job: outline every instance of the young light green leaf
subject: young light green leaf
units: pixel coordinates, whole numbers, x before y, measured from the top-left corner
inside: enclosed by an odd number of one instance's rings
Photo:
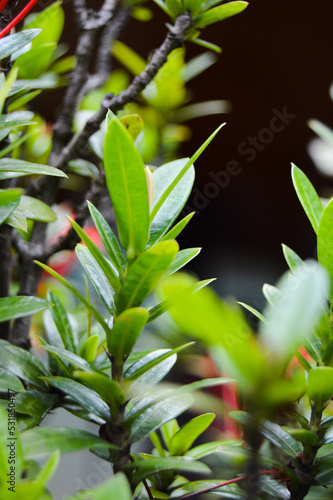
[[[258,311],[254,308],[242,302],[238,302],[238,304],[239,304],[243,307],[249,311],[261,321],[263,321],[264,323],[265,319],[264,316]]]
[[[0,61],[7,57],[18,51],[24,47],[36,37],[41,33],[41,29],[28,29],[30,30],[25,30],[8,36],[0,40]]]
[[[314,328],[318,325],[326,306],[326,298],[330,287],[329,278],[325,269],[314,261],[308,261],[293,270],[293,276],[291,280],[289,272],[287,272],[278,283],[277,287],[281,292],[281,296],[274,306],[268,305],[264,314],[266,322],[260,324],[259,336],[262,341],[275,358],[284,357],[288,358],[294,350],[298,348],[300,344],[308,338]]]
[[[306,175],[297,167],[292,163],[292,179],[295,190],[301,204],[316,234],[318,234],[318,231],[320,219],[323,212],[323,207],[319,197],[313,186]]]
[[[120,287],[120,283],[118,275],[112,264],[106,259],[99,249],[87,235],[81,227],[75,221],[68,217],[68,219],[74,229],[86,245],[91,254],[98,264],[105,275],[110,284],[114,289],[118,289]]]
[[[28,226],[27,219],[21,211],[17,209],[15,209],[9,216],[5,221],[5,223],[14,228],[20,230],[24,232],[28,232]]]
[[[112,44],[112,48],[111,50],[114,57],[129,71],[135,76],[138,76],[145,69],[147,62],[133,50],[123,43],[117,40]]]
[[[187,162],[184,166],[171,182],[168,187],[162,194],[156,202],[152,209],[150,216],[150,223],[154,220],[156,215],[163,205],[173,190],[198,158],[214,138],[220,130],[225,124],[221,124],[208,138],[198,149],[194,154]]]
[[[333,254],[332,250],[333,246],[332,220],[333,212],[333,200],[331,200],[326,207],[324,211],[320,220],[318,232],[317,244],[318,260],[327,270],[333,284]]]
[[[192,212],[185,217],[181,220],[165,234],[164,235],[161,239],[161,241],[164,241],[172,239],[176,239],[177,237],[183,230],[187,225],[192,218],[195,213],[196,212]]]
[[[124,311],[116,317],[108,339],[108,345],[109,351],[115,358],[118,363],[123,363],[124,357],[130,354],[133,349],[136,342],[148,319],[148,311],[143,308],[133,308]]]
[[[90,213],[95,225],[102,242],[109,257],[112,263],[117,270],[120,276],[122,275],[126,266],[126,260],[117,239],[108,223],[99,211],[88,200],[88,206]]]
[[[171,265],[163,277],[164,278],[165,278],[176,272],[183,267],[200,253],[201,249],[202,248],[191,248],[183,250],[182,250],[177,253]]]
[[[58,450],[62,453],[72,452],[94,447],[101,447],[113,449],[118,449],[118,447],[104,440],[89,432],[83,430],[66,427],[56,427],[52,428],[46,427],[38,427],[25,431],[21,435],[21,439],[24,456],[26,460],[30,459],[34,459],[45,456]]]
[[[47,300],[35,297],[29,296],[17,296],[13,297],[8,297],[0,298],[0,322],[7,321],[36,313],[45,309],[49,306],[49,302]]]
[[[149,222],[149,215],[148,192],[143,161],[130,135],[120,123],[118,119],[109,112],[108,117],[104,148],[104,158],[106,181],[113,205],[120,241],[128,253],[128,257],[131,261],[136,255],[144,251],[148,240]]]
[[[58,169],[50,166],[31,163],[26,161],[8,158],[2,158],[0,161],[0,179],[10,178],[11,177],[17,177],[36,174],[41,175],[48,175],[60,177],[68,177],[65,173]]]
[[[18,206],[20,201],[21,193],[14,189],[12,190],[5,190],[0,192],[0,224],[2,224]]]
[[[99,335],[95,334],[97,335],[92,335],[85,340],[85,341],[80,348],[79,352],[79,356],[86,360],[88,363],[93,364],[95,360],[98,346],[100,340]]]
[[[155,245],[140,255],[131,266],[116,299],[116,306],[118,314],[126,309],[134,307],[140,306],[149,294],[155,287],[172,263],[178,250],[178,245],[176,241],[170,240],[171,241],[160,242]]]
[[[194,442],[210,425],[215,418],[215,414],[211,413],[207,413],[198,416],[192,419],[181,427],[179,431],[174,435],[169,446],[169,450],[171,455],[178,456],[184,455],[191,447]]]
[[[90,311],[99,323],[103,328],[108,335],[109,331],[109,328],[103,317],[101,315],[92,305],[92,304],[83,297],[77,289],[66,280],[58,273],[49,267],[42,263],[37,261],[33,261],[54,277],[76,296],[80,302],[84,304],[86,308]]]
[[[97,293],[108,310],[112,315],[114,308],[114,291],[111,286],[105,274],[96,260],[93,256],[88,248],[82,244],[78,244],[75,249],[76,254],[83,267],[95,289]]]
[[[222,440],[218,441],[214,441],[209,443],[202,444],[190,449],[186,452],[186,456],[188,456],[195,459],[199,459],[204,457],[213,453],[218,453],[219,451],[223,452],[228,452],[231,446],[239,447],[243,444],[243,440]]]
[[[234,1],[211,9],[198,15],[193,21],[195,27],[203,28],[211,24],[224,20],[241,12],[248,6],[248,2],[240,1]]]
[[[43,380],[51,385],[67,394],[80,403],[83,407],[99,416],[106,421],[110,421],[110,412],[107,405],[96,392],[88,388],[82,384],[71,379],[56,376],[54,377],[43,377]]]
[[[172,19],[176,19],[177,16],[185,12],[184,6],[181,0],[166,0],[166,5],[169,13],[172,18]]]
[[[298,256],[296,252],[286,245],[282,243],[282,248],[285,259],[290,269],[292,270],[303,263],[303,260]]]

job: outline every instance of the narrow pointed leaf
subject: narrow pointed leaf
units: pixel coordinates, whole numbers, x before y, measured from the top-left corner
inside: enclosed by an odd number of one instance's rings
[[[161,239],[161,241],[169,240],[172,239],[176,239],[177,237],[183,230],[187,225],[192,218],[196,212],[192,212],[185,217],[181,220],[164,235]]]
[[[15,190],[5,190],[0,192],[0,224],[2,224],[18,206],[20,200],[21,194]]]
[[[235,1],[210,9],[203,13],[198,15],[194,20],[194,26],[197,27],[202,28],[211,24],[224,20],[241,12],[248,6],[248,2],[240,1]]]
[[[140,306],[149,294],[156,286],[161,277],[163,276],[173,261],[178,250],[178,245],[176,241],[170,240],[171,241],[160,242],[149,249],[139,256],[130,268],[121,288],[116,301],[116,306],[118,314],[126,309],[134,307]]]
[[[149,216],[148,193],[143,161],[139,153],[136,148],[130,135],[120,123],[118,119],[109,113],[109,118],[105,137],[104,154],[104,158],[106,181],[111,198],[116,218],[120,241],[128,253],[129,258],[132,259],[138,254],[143,252],[148,240],[149,220]]]
[[[324,211],[320,220],[319,228],[318,233],[317,244],[318,260],[327,270],[333,284],[333,235],[332,228],[333,206],[333,200],[331,200],[326,207]]]
[[[300,444],[289,434],[285,431],[277,424],[266,420],[261,426],[260,430],[263,435],[276,446],[292,457],[296,458],[297,454],[301,452],[302,448]]]
[[[36,313],[45,309],[49,306],[49,302],[47,300],[35,297],[29,296],[17,296],[13,297],[8,297],[0,298],[0,322],[7,321]]]
[[[57,328],[64,345],[67,350],[75,353],[76,350],[73,333],[66,311],[63,305],[54,293],[55,292],[50,291],[49,293],[50,301],[52,305],[51,311],[52,317]]]
[[[82,244],[78,244],[75,249],[76,254],[95,289],[97,293],[108,310],[112,315],[114,308],[114,291],[109,282],[105,274],[96,260],[92,255],[89,249]]]
[[[183,267],[200,253],[201,249],[202,248],[190,248],[188,249],[182,250],[177,253],[171,265],[168,270],[163,277],[164,278],[165,278],[176,272]]]
[[[265,320],[264,316],[258,311],[254,308],[242,302],[238,302],[238,304],[239,304],[243,307],[249,311],[261,321],[264,322]]]
[[[178,456],[184,455],[191,447],[195,440],[207,429],[216,416],[212,413],[206,413],[198,416],[192,419],[181,427],[179,431],[174,435],[169,446],[169,450],[171,455]]]
[[[286,261],[288,265],[291,270],[295,269],[298,266],[303,263],[303,260],[298,256],[296,252],[286,245],[282,244],[283,253]]]
[[[299,168],[292,164],[292,178],[295,189],[300,202],[316,234],[318,234],[319,223],[321,216],[323,212],[323,207],[319,197],[317,193],[312,184],[308,178]]]
[[[107,421],[110,421],[110,411],[107,405],[96,392],[88,388],[82,384],[74,380],[63,377],[44,377],[43,380],[53,386],[67,394],[77,401],[85,408]]]
[[[94,447],[101,447],[114,449],[118,449],[118,447],[108,442],[89,432],[83,430],[66,427],[56,427],[52,428],[44,427],[38,427],[21,433],[21,440],[24,456],[26,460],[30,459],[34,459],[45,456],[58,450],[62,453],[72,452]]]
[[[126,260],[117,239],[108,223],[99,211],[88,200],[88,205],[90,213],[105,249],[112,263],[115,267],[120,275],[122,275],[126,265]]]
[[[38,36],[42,29],[30,29],[28,30],[24,30],[4,38],[0,39],[0,60],[1,60],[9,56],[18,51],[24,47],[36,37]]]
[[[73,366],[82,370],[93,373],[94,370],[90,363],[80,356],[72,352],[65,349],[47,344],[41,345],[47,352],[52,353],[56,355],[63,360]]]
[[[0,161],[0,172],[8,173],[14,177],[21,176],[38,174],[39,175],[48,175],[60,177],[68,177],[65,173],[58,169],[50,166],[31,163],[26,161],[8,158],[2,158]],[[0,176],[0,178],[6,178],[4,177]],[[5,124],[8,126],[10,124]]]

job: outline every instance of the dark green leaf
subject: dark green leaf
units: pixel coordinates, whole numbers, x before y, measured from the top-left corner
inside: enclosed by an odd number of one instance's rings
[[[8,389],[12,389],[16,392],[24,391],[25,389],[22,383],[18,377],[9,371],[8,371],[4,369],[0,368],[0,392],[6,392],[7,394]]]
[[[43,419],[53,408],[58,399],[58,396],[53,394],[47,394],[47,393],[35,390],[26,390],[28,391],[21,392],[15,395],[15,411],[20,413],[33,416],[35,419],[35,425],[43,420]]]
[[[55,354],[60,358],[74,366],[80,369],[88,372],[93,373],[94,371],[90,365],[86,360],[74,353],[65,349],[50,345],[46,344],[41,346],[47,351]]]
[[[117,449],[117,447],[93,434],[83,430],[66,427],[56,427],[52,428],[44,427],[39,427],[34,429],[28,430],[21,434],[21,441],[25,459],[42,457],[57,450],[62,453],[66,453],[94,447],[102,447],[106,448]]]
[[[45,389],[45,384],[38,378],[48,373],[48,372],[41,362],[30,353],[18,347],[8,344],[0,348],[0,366],[11,372],[21,379],[28,381],[30,383]]]
[[[0,224],[2,224],[16,208],[19,204],[21,193],[16,190],[9,190],[5,191],[0,191]]]
[[[267,420],[262,423],[260,427],[261,433],[271,442],[287,454],[295,458],[296,458],[297,454],[301,453],[302,449],[301,445],[289,434],[285,431],[277,424]]]
[[[63,343],[66,349],[74,353],[76,352],[76,350],[72,328],[69,321],[66,310],[63,305],[54,293],[55,292],[49,291],[49,299],[52,304],[51,312],[53,320],[57,328]]]
[[[110,411],[107,405],[96,392],[88,388],[82,384],[73,380],[63,377],[44,377],[43,380],[58,389],[69,395],[78,402],[86,409],[95,413],[106,421],[110,421]]]
[[[97,230],[107,253],[111,261],[117,270],[120,276],[123,274],[126,264],[126,260],[121,249],[117,239],[114,234],[111,228],[105,219],[99,211],[88,200],[88,205],[90,213],[92,217]]]

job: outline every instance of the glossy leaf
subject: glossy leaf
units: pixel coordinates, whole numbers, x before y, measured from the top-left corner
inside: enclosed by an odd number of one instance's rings
[[[206,413],[198,416],[192,419],[181,427],[181,428],[173,437],[170,444],[169,449],[171,455],[181,456],[185,454],[190,448],[196,439],[207,429],[216,416],[212,413]]]
[[[161,242],[155,245],[143,253],[138,257],[130,268],[117,297],[116,302],[117,314],[127,309],[134,307],[140,306],[149,294],[156,286],[158,282],[170,266],[176,255],[178,250],[178,245],[176,241],[171,240],[169,241]]]
[[[133,348],[148,319],[148,311],[143,308],[133,308],[124,311],[115,318],[108,340],[108,345],[109,351],[115,358],[118,363],[122,364],[126,355],[129,355]]]
[[[185,249],[178,252],[175,257],[171,265],[163,277],[164,278],[165,278],[176,272],[183,267],[200,253],[201,249],[202,248],[188,248],[190,249]]]
[[[40,360],[25,350],[9,344],[6,344],[0,348],[0,366],[6,369],[14,374],[18,377],[32,384],[45,389],[45,384],[40,379],[41,376],[49,374],[48,370],[43,365]]]
[[[97,293],[108,310],[112,315],[114,308],[114,304],[113,300],[114,296],[114,291],[111,286],[105,274],[96,260],[92,255],[89,249],[82,244],[78,244],[75,249],[76,254],[84,269],[95,289]]]
[[[40,262],[36,261],[34,262],[37,264],[50,274],[55,278],[76,296],[80,302],[84,304],[86,308],[90,311],[99,323],[103,328],[108,335],[109,332],[109,328],[104,319],[98,311],[93,307],[91,303],[84,298],[73,286],[58,273],[48,266]]]
[[[174,188],[170,192],[152,220],[150,231],[149,247],[161,238],[166,233],[178,216],[186,203],[191,192],[193,185],[195,176],[194,167],[190,167]],[[152,211],[156,210],[154,208],[165,192],[168,192],[170,186],[182,170],[187,164],[189,160],[185,158],[168,163],[160,167],[153,172],[154,186],[154,194],[152,207]]]
[[[62,340],[63,344],[68,351],[75,353],[76,349],[73,331],[70,323],[68,318],[66,310],[63,305],[58,298],[54,293],[55,292],[49,291],[49,299],[52,305],[51,312],[53,320],[57,329]]]
[[[240,447],[244,442],[240,440],[222,440],[220,441],[215,441],[196,446],[197,447],[192,448],[186,452],[186,456],[188,456],[195,459],[199,459],[204,457],[213,453],[218,455],[219,452],[223,453],[225,451],[227,452],[231,446],[235,446]]]
[[[333,205],[333,200],[331,200],[326,207],[324,211],[320,220],[319,228],[318,233],[317,244],[318,260],[327,270],[333,284],[333,238],[332,227]]]
[[[74,376],[84,383],[90,386],[95,392],[101,396],[102,400],[106,402],[111,409],[111,414],[117,416],[120,406],[125,404],[126,400],[126,397],[121,385],[116,382],[105,375],[100,373],[76,372],[75,371]]]
[[[17,207],[19,203],[21,195],[17,190],[5,190],[0,192],[0,224],[2,224]]]
[[[36,174],[41,175],[48,175],[60,177],[68,177],[65,173],[58,169],[50,166],[31,163],[26,161],[9,158],[2,158],[0,161],[0,179],[3,179],[13,177],[17,177]],[[10,122],[5,125],[9,126]]]
[[[0,298],[0,322],[6,321],[10,319],[14,319],[33,314],[37,312],[41,311],[47,308],[49,304],[47,300],[35,297],[29,296],[16,296],[14,297],[8,297]]]
[[[240,1],[234,1],[211,9],[199,15],[194,19],[194,23],[195,27],[202,28],[214,23],[224,20],[241,12],[248,6],[248,2]]]
[[[292,164],[292,178],[295,190],[305,212],[316,234],[318,234],[319,223],[323,210],[322,204],[318,195],[313,186],[307,177],[299,168]]]
[[[292,270],[303,263],[303,260],[298,256],[296,252],[295,252],[290,248],[286,245],[282,244],[283,253],[286,261],[290,269]]]
[[[24,47],[36,37],[41,33],[41,29],[28,29],[30,30],[25,30],[8,36],[0,40],[0,60],[5,58],[20,50]]]
[[[47,344],[41,346],[50,353],[55,355],[61,359],[75,367],[88,372],[94,372],[93,368],[91,367],[90,363],[80,356],[72,352],[65,349]]]
[[[297,454],[302,451],[300,444],[296,442],[294,438],[280,427],[279,425],[267,420],[261,425],[260,429],[261,433],[271,442],[276,446],[289,455],[296,458]]]
[[[79,225],[75,221],[68,217],[68,219],[74,229],[86,245],[91,254],[98,264],[105,275],[111,286],[115,289],[120,288],[120,283],[117,272],[113,267],[111,263],[106,259],[102,253],[98,248]]]
[[[99,211],[88,200],[88,205],[90,213],[95,225],[102,242],[109,257],[112,263],[115,267],[120,275],[122,275],[126,266],[126,260],[117,239],[108,223]]]
[[[37,427],[21,433],[21,439],[24,456],[26,460],[45,456],[58,450],[62,453],[72,452],[94,447],[103,448],[117,449],[116,446],[104,440],[89,432],[83,430],[66,427]]]
[[[268,306],[264,312],[266,322],[260,324],[260,339],[266,345],[267,349],[273,353],[275,357],[288,357],[304,341],[309,337],[313,330],[319,323],[324,311],[326,304],[326,297],[330,288],[328,276],[326,272],[320,265],[313,261],[308,261],[294,270],[292,279],[290,279],[289,272],[284,275],[277,285],[282,294],[278,302],[275,306]]]
[[[70,396],[78,402],[85,408],[95,413],[106,421],[110,421],[110,412],[107,405],[96,392],[73,380],[63,377],[44,377],[45,382],[62,391]]]
[[[86,360],[88,363],[93,364],[95,360],[98,346],[100,341],[99,335],[95,334],[97,335],[92,335],[85,340],[85,341],[80,348],[79,352],[79,356]]]
[[[24,391],[25,389],[24,385],[22,383],[18,377],[9,371],[2,368],[0,368],[0,392],[7,392],[9,388],[15,391],[16,392]]]
[[[49,394],[36,390],[28,390],[19,393],[15,395],[15,410],[19,413],[33,416],[35,420],[34,425],[36,425],[43,420],[43,419],[54,407],[58,399],[58,396],[54,394]]]
[[[196,212],[192,212],[185,217],[181,220],[168,231],[161,239],[161,241],[169,240],[172,239],[176,239],[177,237],[183,230],[187,225],[192,218]]]
[[[135,442],[140,440],[147,436],[152,432],[168,421],[178,416],[188,409],[193,403],[193,399],[191,395],[187,394],[183,394],[180,396],[175,396],[167,398],[148,408],[136,418],[131,427],[130,438],[130,442]]]
[[[128,381],[132,381],[140,377],[147,372],[165,360],[170,357],[193,344],[193,342],[185,344],[173,349],[161,349],[150,353],[143,357],[138,361],[132,364],[124,373],[124,379]]]
[[[116,117],[109,112],[104,149],[104,158],[106,181],[111,198],[115,214],[120,241],[126,250],[130,260],[143,251],[148,241],[149,219],[148,193],[143,161],[133,142],[131,137]]]

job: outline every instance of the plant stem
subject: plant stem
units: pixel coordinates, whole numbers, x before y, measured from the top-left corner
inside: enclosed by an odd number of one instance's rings
[[[10,287],[12,266],[11,243],[12,228],[6,224],[2,224],[0,227],[0,273],[1,277],[0,282],[0,297],[5,297],[9,296],[10,292]],[[8,340],[10,329],[10,323],[11,322],[8,321],[0,323],[0,338],[3,339]]]

